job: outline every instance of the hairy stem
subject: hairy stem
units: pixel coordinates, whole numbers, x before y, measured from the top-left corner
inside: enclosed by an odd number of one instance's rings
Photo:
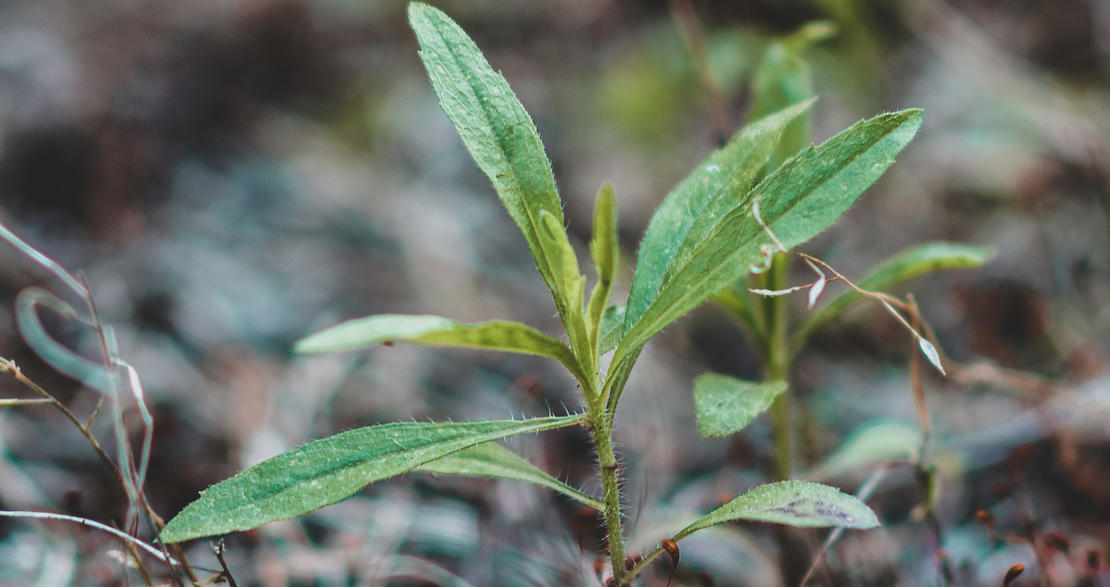
[[[605,507],[603,515],[606,526],[609,551],[614,581],[619,585],[624,581],[626,572],[624,560],[624,552],[620,497],[619,470],[612,443],[611,428],[603,411],[591,411],[590,429],[598,454],[599,469],[602,484]]]

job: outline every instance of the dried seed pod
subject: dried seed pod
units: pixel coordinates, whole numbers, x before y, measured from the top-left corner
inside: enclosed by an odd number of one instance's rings
[[[975,514],[977,521],[989,530],[993,530],[994,526],[994,518],[992,514],[986,510],[980,509]]]
[[[580,552],[584,552],[584,537],[587,531],[591,526],[595,519],[597,511],[591,508],[581,508],[575,515],[571,523],[573,531],[577,537]]]
[[[672,563],[672,568],[668,576],[667,585],[669,587],[677,568],[680,557],[680,552],[676,542],[670,538],[661,540],[661,546],[665,552],[666,551],[670,558]]]
[[[1049,531],[1044,536],[1044,542],[1047,547],[1067,554],[1070,550],[1070,541],[1061,533],[1057,531]]]
[[[592,508],[587,507],[579,510],[574,516],[572,522],[572,527],[579,533],[587,527],[592,522],[593,522],[598,512]]]
[[[542,398],[545,392],[541,378],[537,375],[533,373],[527,373],[519,376],[513,383],[514,387],[519,390],[525,395],[532,398]]]
[[[674,566],[678,565],[680,557],[680,551],[675,541],[669,538],[661,540],[661,546],[667,553],[670,557]]]
[[[605,560],[603,556],[598,556],[593,563],[593,571],[596,576],[600,577],[605,568]]]
[[[703,587],[715,587],[716,584],[711,575],[705,570],[702,570],[697,573],[696,577],[699,584]]]
[[[1020,563],[1016,563],[1010,567],[1007,571],[1002,583],[1003,587],[1010,587],[1024,571],[1024,565]]]

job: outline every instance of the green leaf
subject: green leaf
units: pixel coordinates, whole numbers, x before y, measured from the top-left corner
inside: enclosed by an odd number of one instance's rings
[[[775,398],[787,390],[787,382],[781,381],[754,383],[710,372],[695,379],[694,392],[695,411],[699,430],[703,437],[721,437],[740,431],[770,407]]]
[[[894,161],[895,157],[912,139],[921,125],[924,113],[920,108],[882,114],[858,123],[831,138],[820,146],[810,147],[785,163],[752,189],[753,196],[759,196],[762,217],[788,250],[803,243],[821,232],[847,211],[859,196],[879,178]]]
[[[590,340],[584,318],[582,306],[586,278],[580,274],[575,254],[569,245],[563,247],[557,243],[566,242],[566,232],[561,220],[545,210],[541,210],[539,214],[541,225],[541,242],[551,245],[551,269],[556,278],[562,284],[562,291],[568,294],[566,298],[560,305],[560,311],[572,348],[582,350],[590,348]],[[578,356],[589,357],[584,352]]]
[[[863,502],[832,487],[818,483],[803,481],[784,481],[757,486],[699,519],[676,534],[674,540],[679,540],[699,530],[733,520],[749,520],[776,523],[802,527],[826,527],[839,526],[863,529],[879,526],[879,522],[873,511]]]
[[[744,196],[752,186],[777,144],[785,126],[812,105],[812,100],[786,109],[745,127],[723,148],[710,155],[667,196],[652,217],[640,245],[636,269],[631,286],[625,320],[625,333],[644,321],[644,316],[668,285],[666,277],[675,273],[674,261],[682,250],[679,243],[691,243],[684,246],[694,246],[707,236],[713,222],[744,202]],[[627,350],[640,346],[667,324],[660,322],[640,329],[644,331]],[[706,291],[705,298],[716,292]],[[690,308],[671,318],[675,319]]]
[[[759,246],[773,241],[753,216],[753,204],[758,197],[761,218],[787,250],[815,236],[830,225],[893,163],[894,157],[913,137],[921,123],[922,110],[912,109],[882,115],[856,124],[816,147],[810,147],[785,163],[753,188],[747,196],[722,215],[702,214],[696,222],[713,225],[702,230],[695,224],[675,251],[665,273],[659,276],[660,286],[649,307],[628,327],[616,354],[635,349],[666,326],[742,276],[763,257]]]
[[[382,314],[347,321],[309,336],[295,344],[294,351],[300,353],[315,353],[345,351],[362,348],[378,343],[390,344],[396,341],[433,345],[468,347],[545,356],[557,359],[577,376],[582,374],[575,356],[565,344],[522,323],[498,320],[471,324],[460,323],[440,316]]]
[[[566,260],[575,258],[563,227],[564,217],[551,166],[534,123],[501,74],[493,70],[476,45],[456,23],[438,9],[416,2],[409,4],[408,17],[420,46],[420,55],[444,111],[452,122],[477,165],[486,173],[507,210],[522,232],[540,273],[553,295],[558,310],[564,322],[581,317],[571,313],[570,302],[575,294],[575,286],[569,276],[578,274],[576,260],[572,271]],[[551,214],[560,228],[548,238],[543,238],[542,213]],[[555,266],[563,262],[562,270]]]
[[[809,65],[803,57],[804,52],[812,45],[829,37],[835,33],[835,27],[829,21],[816,21],[805,25],[797,31],[786,37],[772,41],[765,50],[753,80],[753,101],[749,113],[749,120],[757,119],[787,106],[807,100],[814,95],[812,76]],[[806,146],[810,141],[810,115],[807,111],[788,125],[767,169],[773,169]]]
[[[297,449],[273,457],[203,491],[199,499],[190,504],[168,523],[159,538],[168,543],[250,529],[272,521],[295,517],[348,498],[368,484],[404,473],[450,454],[487,442],[519,434],[575,425],[583,421],[581,415],[512,421],[508,420],[460,423],[399,422],[356,429],[311,442]]]
[[[863,289],[875,291],[885,290],[921,275],[944,269],[979,267],[994,255],[993,248],[945,242],[931,242],[906,249],[885,260],[857,284]],[[799,331],[794,340],[799,347],[815,329],[836,318],[864,297],[853,290],[846,289],[814,313]]]
[[[474,446],[417,467],[417,471],[441,475],[476,476],[528,482],[549,488],[599,511],[604,511],[604,503],[556,479],[506,448],[494,442]]]
[[[599,344],[599,355],[602,355],[616,348],[621,339],[624,322],[625,310],[626,306],[622,304],[608,307],[603,315],[600,327]]]
[[[922,441],[921,431],[912,426],[897,422],[878,422],[864,425],[856,429],[841,445],[812,475],[823,477],[827,477],[840,475],[859,467],[898,459],[903,460],[913,460]]]
[[[613,188],[609,183],[605,183],[598,192],[593,223],[593,233],[589,246],[599,280],[591,293],[588,305],[587,326],[590,330],[590,337],[595,343],[595,354],[601,354],[597,349],[600,342],[598,333],[601,329],[603,316],[611,293],[618,257],[618,241],[616,229],[616,204]]]

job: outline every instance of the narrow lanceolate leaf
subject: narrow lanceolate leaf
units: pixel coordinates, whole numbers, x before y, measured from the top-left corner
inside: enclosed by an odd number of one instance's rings
[[[502,202],[523,234],[541,275],[553,294],[560,314],[566,322],[569,316],[567,303],[573,294],[573,284],[566,281],[565,273],[557,272],[553,264],[571,248],[563,228],[563,211],[550,164],[534,123],[503,77],[491,67],[475,44],[457,24],[441,11],[421,3],[410,3],[408,10],[409,20],[420,45],[420,55],[443,109],[455,127],[474,160],[490,179]],[[541,238],[541,211],[553,215],[561,229],[553,240]]]
[[[862,289],[876,291],[885,290],[921,275],[944,269],[979,267],[994,255],[993,248],[945,242],[933,242],[920,245],[901,251],[884,261],[857,283]],[[865,299],[852,289],[846,289],[818,310],[800,330],[796,340],[799,344],[814,330],[840,315],[856,303]]]
[[[440,458],[483,443],[519,434],[569,426],[580,423],[583,417],[576,415],[515,421],[508,420],[461,423],[400,422],[356,429],[311,442],[297,449],[271,458],[203,491],[199,499],[190,504],[168,523],[159,538],[168,543],[250,529],[272,521],[298,516],[349,497],[368,484],[407,472]]]
[[[422,465],[415,470],[440,475],[470,476],[494,478],[527,482],[546,487],[599,511],[604,510],[604,503],[558,480],[501,445],[491,442],[472,447]]]
[[[703,437],[715,437],[726,436],[741,430],[770,407],[774,399],[787,390],[787,383],[782,381],[755,383],[718,374],[710,373],[699,377],[695,380],[694,393],[695,410],[698,428]]]
[[[675,261],[683,251],[683,247],[692,247],[707,237],[714,223],[745,202],[745,195],[755,182],[777,144],[785,126],[811,106],[811,100],[771,115],[745,127],[723,148],[713,153],[671,191],[658,208],[650,221],[640,245],[636,268],[630,290],[625,319],[625,333],[643,321],[644,315],[669,284],[666,278],[676,273]],[[634,341],[636,348],[666,325],[653,323],[651,328],[640,328],[651,333],[640,337]],[[633,354],[634,346],[630,345],[626,354]],[[717,291],[704,292],[706,297]]]
[[[572,348],[579,352],[581,357],[590,357],[585,351],[590,348],[590,340],[583,313],[583,298],[586,278],[579,271],[575,254],[570,246],[563,247],[557,243],[565,243],[566,235],[562,220],[542,209],[539,214],[541,243],[548,245],[552,254],[549,258],[551,270],[557,281],[562,284],[561,289],[566,295],[565,300],[559,304],[561,316]],[[592,362],[588,358],[583,361]]]
[[[334,352],[358,349],[380,343],[391,343],[400,341],[431,345],[468,347],[545,356],[557,359],[576,375],[581,373],[577,360],[565,344],[524,324],[511,321],[490,321],[473,324],[460,323],[440,316],[383,314],[350,320],[307,337],[296,344],[294,350],[300,353]]]
[[[593,234],[589,245],[592,258],[596,267],[598,281],[591,293],[588,305],[587,326],[590,330],[590,339],[599,342],[599,333],[603,316],[611,293],[618,256],[618,242],[616,228],[616,205],[613,187],[606,182],[599,191],[596,202],[593,224]]]
[[[895,155],[911,140],[921,123],[922,110],[912,109],[882,115],[856,124],[818,146],[808,148],[789,160],[754,187],[744,199],[721,216],[702,215],[697,222],[711,225],[702,230],[696,227],[687,233],[659,281],[660,285],[648,308],[631,323],[626,319],[626,333],[617,354],[626,349],[630,351],[715,293],[736,280],[761,259],[759,247],[775,240],[788,250],[818,234],[833,223],[893,163]],[[763,227],[752,214],[753,203],[757,198]],[[778,237],[773,240],[767,233],[768,229]]]
[[[729,521],[746,520],[776,523],[802,527],[829,527],[838,526],[863,529],[879,526],[879,522],[873,511],[856,497],[842,493],[835,488],[818,483],[802,481],[783,481],[755,487],[699,519],[675,535],[677,541],[699,530]]]

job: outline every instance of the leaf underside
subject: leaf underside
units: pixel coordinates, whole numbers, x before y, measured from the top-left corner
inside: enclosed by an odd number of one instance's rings
[[[310,442],[297,449],[273,457],[203,491],[199,499],[190,504],[168,523],[159,538],[168,543],[250,529],[272,521],[295,517],[348,498],[368,484],[407,472],[437,459],[479,444],[519,434],[575,425],[581,421],[581,415],[514,421],[510,420],[458,423],[398,422],[355,429]]]
[[[483,477],[527,482],[546,487],[599,511],[604,510],[604,503],[558,480],[508,449],[494,442],[489,442],[460,451],[420,466],[416,471],[440,475]]]
[[[878,526],[879,522],[873,511],[856,497],[845,494],[830,486],[806,481],[783,481],[755,487],[699,519],[675,535],[676,541],[699,530],[729,521],[742,520],[769,522],[801,527],[829,527],[838,526],[862,529]]]
[[[358,349],[381,343],[406,342],[430,345],[465,347],[546,356],[558,360],[575,374],[580,373],[577,360],[565,344],[529,326],[518,322],[499,320],[467,324],[437,316],[425,315],[382,314],[347,321],[309,336],[296,343],[294,350],[300,353],[337,352]]]
[[[714,373],[709,373],[696,378],[694,389],[694,401],[698,428],[703,437],[721,437],[740,431],[748,425],[758,416],[769,409],[774,399],[787,390],[787,383],[783,381],[763,382],[759,383],[746,381]]]

